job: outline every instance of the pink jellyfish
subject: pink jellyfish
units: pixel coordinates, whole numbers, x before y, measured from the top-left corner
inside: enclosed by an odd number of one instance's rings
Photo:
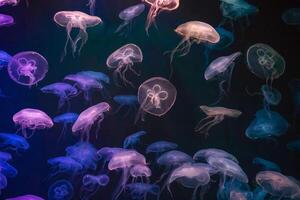
[[[72,132],[75,133],[79,132],[81,135],[81,139],[89,141],[90,135],[90,131],[95,122],[96,124],[97,122],[96,136],[97,138],[98,129],[99,131],[101,123],[104,119],[104,113],[109,111],[111,108],[109,104],[105,102],[101,102],[101,103],[95,105],[88,108],[82,112],[81,112],[79,116],[75,122],[72,127]]]
[[[19,2],[19,0],[0,0],[0,7],[7,5],[9,5],[16,6]]]
[[[143,55],[141,50],[137,45],[133,44],[127,44],[118,49],[111,54],[107,59],[106,63],[109,68],[114,69],[113,76],[115,83],[118,84],[118,79],[120,78],[124,84],[128,84],[134,87],[132,83],[126,79],[126,73],[128,70],[132,71],[135,75],[139,76],[140,74],[133,69],[134,62],[135,63],[141,63],[143,60]]]
[[[50,128],[53,126],[53,122],[51,118],[44,112],[40,110],[36,109],[26,108],[27,109],[22,109],[22,110],[18,112],[13,115],[13,120],[15,124],[21,127],[22,133],[23,134],[25,138],[30,138],[36,130]],[[25,130],[27,129],[32,130],[32,132],[28,134],[29,133]]]
[[[70,40],[72,51],[73,51],[73,55],[78,51],[79,55],[82,48],[86,43],[88,39],[88,34],[86,31],[87,28],[96,26],[97,25],[101,23],[102,23],[102,21],[99,17],[95,16],[92,16],[82,12],[78,11],[61,11],[56,13],[54,17],[54,21],[59,25],[63,27],[66,27],[67,35],[67,39],[65,44],[64,53],[62,59],[63,59],[67,52],[67,46]],[[75,38],[74,40],[71,36],[71,32],[73,28],[78,28],[79,32]],[[81,42],[79,49],[77,49],[78,43],[80,40]]]
[[[27,51],[25,52],[21,52],[13,56],[9,63],[7,68],[10,78],[19,84],[29,86],[36,84],[43,79],[48,71],[48,62],[43,56],[36,52],[31,51]]]
[[[0,27],[6,26],[10,26],[14,24],[14,18],[12,16],[3,14],[0,14]]]
[[[171,11],[175,10],[179,7],[180,1],[178,0],[145,0],[145,2],[149,4],[151,6],[148,14],[145,29],[148,35],[148,31],[150,27],[154,22],[155,24],[155,19],[159,13],[160,12],[164,10],[167,11]]]

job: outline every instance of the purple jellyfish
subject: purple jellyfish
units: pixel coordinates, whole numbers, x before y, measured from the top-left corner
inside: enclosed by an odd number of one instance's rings
[[[14,18],[11,16],[3,14],[0,14],[0,27],[9,26],[10,26],[14,24]]]
[[[26,195],[24,195],[11,198],[5,199],[8,200],[44,200],[44,199],[38,196],[30,194]]]
[[[106,164],[110,161],[114,154],[119,153],[117,152],[125,151],[125,149],[116,147],[104,147],[100,149],[97,151],[98,161],[99,159],[102,163],[102,168],[101,166],[102,170]]]
[[[77,119],[79,115],[76,113],[66,113],[59,115],[53,118],[53,122],[56,123],[63,124],[63,126],[62,130],[61,135],[60,137],[64,136],[65,133],[67,129],[68,125],[73,125]]]
[[[146,165],[140,164],[136,164],[138,165],[134,165],[130,170],[130,175],[132,178],[132,182],[139,182],[137,181],[141,180],[141,182],[145,182],[142,180],[146,179],[146,182],[149,183],[150,181],[149,177],[152,175],[152,172],[150,168]]]
[[[31,51],[27,51],[25,52],[21,52],[13,56],[9,63],[7,68],[10,78],[19,84],[27,86],[31,86],[35,84],[36,84],[43,79],[48,71],[48,62],[43,56],[36,52]]]
[[[7,66],[12,57],[12,56],[7,53],[7,52],[0,50],[0,70]]]
[[[139,143],[140,145],[140,138],[145,135],[148,134],[144,131],[139,131],[137,132],[132,134],[128,136],[124,139],[123,146],[124,149],[134,149],[136,148]]]
[[[134,87],[133,83],[126,79],[126,72],[129,70],[139,77],[140,73],[136,72],[133,66],[136,63],[141,63],[143,60],[143,55],[141,50],[137,45],[133,44],[126,44],[112,53],[107,59],[106,63],[108,68],[113,69],[114,69],[113,76],[113,78],[115,82],[115,84],[119,85],[119,83],[118,79],[120,78],[123,83],[124,84],[128,84]]]
[[[72,199],[74,190],[72,185],[69,181],[62,179],[57,181],[50,186],[48,190],[48,200],[70,200]]]
[[[78,118],[72,127],[72,132],[74,133],[78,133],[81,135],[81,139],[84,140],[89,141],[90,137],[90,133],[91,129],[95,122],[96,124],[97,122],[96,136],[97,138],[97,134],[100,128],[101,123],[104,119],[104,113],[109,111],[111,108],[109,104],[105,102],[100,103],[90,107],[82,112],[80,114]]]
[[[143,122],[144,120],[144,116],[145,112],[158,117],[162,116],[168,112],[172,107],[174,104],[176,100],[177,92],[176,88],[166,79],[161,77],[154,77],[147,80],[141,84],[138,90],[138,99],[140,106],[140,108],[135,121],[137,122],[140,117]]]
[[[7,177],[12,178],[16,177],[18,173],[17,169],[11,165],[7,162],[3,160],[0,160],[0,173]]]
[[[148,196],[150,194],[154,196],[158,199],[159,198],[160,188],[159,186],[155,184],[143,183],[130,183],[132,184],[127,184],[125,187],[125,192],[127,192],[130,197],[131,200],[146,200]]]
[[[110,180],[110,179],[106,174],[94,175],[88,174],[84,176],[82,180],[83,185],[81,189],[81,200],[88,200],[92,196],[99,190],[100,186],[105,186],[109,184]]]
[[[16,6],[19,2],[19,0],[0,0],[0,7],[7,5],[9,5]]]
[[[12,159],[12,155],[11,154],[6,152],[0,151],[0,160],[1,160],[6,162],[11,160]]]
[[[157,156],[165,152],[173,150],[177,148],[178,146],[177,144],[172,142],[166,141],[159,141],[155,142],[147,146],[146,150],[146,154],[154,153]]]
[[[52,170],[51,177],[56,176],[56,175],[61,173],[65,173],[72,176],[76,174],[81,172],[83,170],[83,166],[78,162],[72,158],[67,156],[63,156],[65,157],[56,157],[49,159],[48,158],[48,163],[51,167]]]
[[[34,134],[35,130],[45,129],[50,128],[54,125],[52,119],[44,112],[40,110],[36,109],[26,108],[14,114],[13,119],[14,123],[20,127],[22,131],[22,133],[25,138],[29,138]],[[26,129],[32,130],[31,134],[27,132]]]
[[[110,77],[106,74],[101,72],[95,71],[81,71],[76,74],[78,74],[82,75],[87,76],[96,80],[99,82],[107,84],[110,84],[111,80],[110,82]]]
[[[231,160],[237,163],[238,163],[238,161],[236,157],[229,153],[221,149],[212,148],[208,148],[206,149],[202,149],[198,151],[194,154],[193,159],[196,161],[207,161],[209,157],[222,158],[230,159]]]

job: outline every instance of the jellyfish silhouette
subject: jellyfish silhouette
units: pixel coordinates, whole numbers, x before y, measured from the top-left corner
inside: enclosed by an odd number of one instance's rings
[[[159,197],[160,189],[159,185],[146,183],[130,183],[132,184],[128,184],[125,186],[125,190],[126,194],[130,196],[130,199],[135,200],[143,200],[147,199],[150,195],[155,197],[158,199]]]
[[[144,121],[144,117],[145,113],[148,113],[152,115],[160,117],[167,113],[172,107],[174,104],[176,100],[177,92],[176,88],[166,79],[161,77],[154,77],[147,80],[141,84],[138,90],[138,99],[140,106],[139,110],[136,117],[135,122],[137,122],[141,116],[141,120]]]
[[[10,26],[14,24],[14,18],[12,16],[3,14],[0,14],[0,28],[6,26]]]
[[[24,137],[20,136],[16,134],[10,133],[0,133],[0,148],[2,149],[9,150],[13,150],[17,152],[18,152],[21,150],[25,150],[29,149],[30,145],[29,144]]]
[[[68,125],[73,125],[77,119],[79,115],[76,113],[66,113],[59,115],[53,118],[53,122],[55,123],[62,124],[63,128],[62,129],[61,135],[60,137],[64,136],[66,131],[67,131]]]
[[[110,181],[110,178],[105,174],[95,175],[87,174],[83,177],[82,182],[83,184],[81,188],[81,200],[86,200],[93,196],[99,189],[101,185],[102,187],[108,185]]]
[[[129,173],[132,178],[132,182],[144,182],[146,180],[145,182],[147,183],[151,182],[150,181],[150,177],[152,174],[152,172],[150,168],[146,165],[140,164],[136,164],[138,165],[135,165],[131,168]]]
[[[133,83],[126,79],[126,72],[129,70],[138,76],[140,75],[132,66],[136,63],[141,63],[143,60],[143,55],[141,50],[137,45],[133,44],[126,44],[115,51],[108,57],[106,63],[107,67],[114,70],[113,75],[113,79],[116,85],[120,86],[119,82],[119,78],[120,79],[122,83],[126,85],[127,84],[133,87],[134,87]]]
[[[64,173],[68,175],[74,176],[75,175],[82,172],[84,169],[82,165],[78,162],[72,158],[67,156],[63,156],[61,157],[56,157],[48,159],[48,163],[51,167],[51,171],[50,177],[53,177],[59,174]]]
[[[71,200],[73,196],[73,187],[71,183],[68,181],[63,179],[57,181],[50,186],[48,190],[48,200]]]
[[[283,22],[288,25],[294,25],[299,26],[300,24],[300,8],[290,8],[283,12],[282,17]]]
[[[271,161],[263,159],[264,158],[259,157],[255,157],[252,162],[255,165],[259,166],[262,169],[260,170],[267,171],[275,171],[280,172],[281,170],[278,164],[275,163]]]
[[[0,7],[7,5],[16,6],[19,2],[19,0],[0,0]]]
[[[99,82],[107,84],[110,84],[110,77],[106,74],[101,72],[95,71],[81,71],[76,74],[78,74],[86,76],[98,81]]]
[[[77,51],[80,55],[81,50],[86,43],[88,39],[88,34],[86,30],[88,28],[96,26],[101,23],[102,23],[102,20],[98,17],[89,15],[85,13],[78,11],[59,11],[61,12],[57,12],[54,16],[54,21],[59,25],[63,27],[66,27],[67,34],[67,38],[64,49],[64,51],[61,61],[66,56],[68,43],[70,42],[72,50],[73,56]],[[73,28],[77,28],[79,29],[79,33],[77,35],[74,39],[71,36],[71,32]],[[78,49],[78,43],[81,41],[80,47]]]
[[[147,134],[145,131],[139,131],[137,132],[132,134],[128,136],[124,139],[123,146],[124,149],[134,149],[136,148],[138,144],[140,144],[141,137],[142,137]]]
[[[177,149],[178,145],[175,143],[167,141],[159,141],[155,142],[147,146],[146,151],[147,154],[153,153],[157,156],[165,152]]]
[[[102,163],[102,166],[100,167],[103,171],[104,166],[110,161],[114,154],[119,153],[117,152],[125,151],[125,149],[116,147],[103,147],[97,151],[98,160]]]
[[[0,70],[3,68],[7,67],[10,60],[11,60],[12,56],[7,53],[7,52],[0,50]]]
[[[39,81],[43,80],[46,75],[48,71],[48,62],[43,56],[36,52],[31,51],[27,51],[25,52],[21,52],[13,56],[10,61],[7,68],[10,78],[16,82],[16,83],[27,86],[31,86],[38,83]]]
[[[121,111],[124,107],[124,111],[126,110],[124,117],[128,115],[129,113],[137,111],[138,99],[136,95],[116,95],[118,96],[114,96],[113,99],[119,106],[116,108],[115,113],[117,113]]]
[[[230,159],[231,160],[237,163],[239,163],[238,162],[237,158],[233,155],[221,149],[211,148],[207,148],[209,149],[203,149],[199,150],[194,154],[193,159],[196,161],[207,161],[209,157],[222,158]]]
[[[44,199],[38,196],[30,194],[26,194],[28,195],[17,196],[17,197],[8,198],[5,200],[44,200]]]

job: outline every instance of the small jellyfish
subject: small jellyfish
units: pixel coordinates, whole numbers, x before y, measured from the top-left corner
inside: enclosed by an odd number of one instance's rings
[[[73,187],[71,183],[68,181],[63,179],[57,181],[50,186],[48,190],[48,200],[71,200],[73,196]]]
[[[0,160],[0,170],[1,174],[2,174],[7,177],[12,178],[16,177],[18,173],[17,169],[11,165],[7,162],[3,160]]]
[[[300,8],[290,8],[283,12],[282,16],[282,20],[283,20],[285,24],[290,25],[296,25],[296,26],[300,25]]]
[[[131,43],[123,46],[118,49],[111,54],[107,59],[106,63],[107,67],[114,70],[113,75],[113,79],[115,83],[115,84],[119,85],[119,78],[125,85],[127,84],[133,87],[134,87],[133,83],[126,79],[126,73],[128,70],[132,72],[137,76],[141,76],[140,75],[132,66],[136,63],[141,63],[143,60],[143,55],[141,49],[136,45]]]
[[[16,6],[19,2],[19,0],[0,0],[0,7],[7,5]]]
[[[141,142],[140,143],[141,137],[142,137],[147,134],[145,131],[139,131],[137,132],[132,134],[128,136],[124,139],[123,146],[124,149],[135,149]]]
[[[104,147],[100,149],[97,152],[98,160],[102,162],[102,168],[101,166],[102,170],[106,164],[110,161],[114,154],[122,151],[125,151],[125,149],[116,147]]]
[[[57,12],[54,16],[54,21],[59,25],[63,27],[66,27],[67,34],[67,38],[64,49],[64,53],[62,57],[62,59],[66,56],[68,43],[70,42],[72,50],[73,56],[77,51],[80,55],[80,52],[83,47],[86,43],[88,39],[88,34],[86,30],[88,28],[90,28],[102,23],[102,21],[99,17],[95,16],[92,16],[82,12],[78,11],[59,11],[61,12]],[[74,39],[71,37],[71,31],[75,28],[79,29],[79,31],[77,35]],[[78,44],[81,41],[80,47],[78,49]]]
[[[4,51],[0,50],[0,70],[3,68],[7,67],[9,62],[10,62],[10,61],[12,57],[12,56],[7,53]]]
[[[109,111],[111,108],[109,104],[105,102],[102,102],[93,106],[92,106],[81,112],[78,118],[75,122],[72,127],[72,131],[75,135],[75,133],[79,133],[81,135],[81,139],[84,140],[89,141],[90,137],[90,132],[92,127],[96,122],[97,124],[97,128],[95,133],[96,137],[98,136],[98,132],[101,124],[104,119],[104,113]]]
[[[29,86],[29,87],[36,84],[40,81],[43,80],[46,75],[48,71],[48,62],[43,56],[36,52],[30,51],[24,51],[26,52],[22,52],[18,53],[12,57],[9,63],[7,68],[9,76],[13,80],[17,83],[22,85]]]
[[[14,24],[14,18],[12,16],[3,14],[0,14],[0,28],[6,26],[10,26]]]
[[[132,178],[132,182],[138,182],[140,179],[141,183],[142,181],[143,183],[145,178],[147,183],[151,182],[150,181],[150,178],[149,178],[152,174],[152,172],[150,168],[146,165],[140,164],[136,164],[138,165],[135,165],[131,168],[129,173]]]
[[[51,177],[58,175],[56,174],[64,173],[70,175],[74,175],[81,172],[83,170],[83,166],[78,162],[72,158],[70,157],[64,156],[66,157],[56,157],[49,159],[48,158],[48,163],[51,167],[52,170]]]
[[[279,104],[282,98],[282,96],[280,92],[276,89],[267,85],[263,85],[261,88],[261,91],[264,98],[264,101],[265,109],[269,109],[269,107],[270,105],[275,106]]]
[[[288,150],[292,151],[296,151],[300,152],[300,139],[296,139],[298,140],[295,140],[288,142],[287,147]]]
[[[35,195],[29,194],[28,195],[24,195],[10,198],[6,199],[7,200],[44,200],[43,198]]]
[[[58,104],[58,109],[61,109],[67,102],[68,107],[70,107],[70,102],[69,102],[71,98],[78,95],[78,89],[73,86],[67,83],[59,82],[57,83],[55,83],[42,87],[41,90],[43,93],[50,93],[55,95],[58,96],[59,99]]]
[[[168,81],[167,79],[160,77],[154,77],[147,80],[140,85],[138,89],[138,101],[140,105],[139,111],[136,117],[135,121],[137,122],[140,117],[143,122],[145,113],[148,113],[152,115],[160,117],[167,113],[172,107],[176,101],[177,91],[173,84]]]
[[[95,71],[81,71],[76,74],[78,74],[86,76],[96,80],[99,82],[107,84],[110,84],[110,77],[106,74],[101,72]]]
[[[255,157],[252,162],[253,162],[253,164],[258,166],[262,169],[260,170],[267,171],[275,171],[280,172],[281,170],[279,165],[271,161],[263,159],[264,158],[259,157]]]
[[[206,149],[202,149],[198,151],[194,154],[193,159],[196,161],[207,161],[209,157],[222,158],[230,159],[231,160],[237,163],[238,163],[238,161],[236,157],[229,153],[221,149],[212,148],[208,148]]]
[[[199,107],[207,116],[199,122],[196,126],[194,130],[197,132],[202,133],[206,135],[208,135],[209,130],[214,126],[220,123],[224,120],[225,117],[232,118],[238,118],[242,113],[242,112],[238,110],[221,107],[210,107],[203,105]]]
[[[129,195],[131,200],[146,200],[148,196],[148,195],[152,195],[158,199],[159,198],[160,188],[159,186],[155,184],[143,183],[130,183],[132,184],[127,184],[125,187],[125,192]]]
[[[5,189],[7,186],[7,180],[6,176],[1,173],[0,174],[0,196],[1,194],[1,190]]]
[[[61,136],[62,137],[65,133],[67,129],[68,125],[73,125],[77,119],[79,115],[76,113],[72,113],[68,112],[70,113],[65,113],[57,116],[53,118],[53,122],[55,123],[62,124],[63,126]]]
[[[9,150],[13,150],[17,152],[18,152],[21,150],[25,150],[29,149],[30,145],[29,144],[24,137],[20,136],[16,134],[10,133],[0,133],[0,148],[2,149]]]
[[[114,96],[113,99],[119,105],[115,112],[116,113],[122,110],[122,108],[126,108],[127,110],[124,116],[126,116],[131,112],[135,112],[137,110],[138,100],[137,96],[135,95],[116,95],[118,96]]]
[[[159,141],[155,142],[147,146],[146,151],[147,154],[151,153],[155,153],[156,155],[157,156],[165,152],[177,149],[178,145],[175,143],[167,141]]]
[[[110,182],[110,178],[105,174],[95,175],[87,174],[83,177],[82,181],[83,185],[81,189],[81,200],[86,200],[90,198],[92,196],[99,190],[100,186],[106,186]]]
[[[0,160],[1,160],[6,162],[11,160],[12,159],[12,155],[11,154],[6,152],[0,151]]]

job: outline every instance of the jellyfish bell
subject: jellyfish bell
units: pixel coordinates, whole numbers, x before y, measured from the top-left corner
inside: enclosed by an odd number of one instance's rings
[[[81,190],[81,197],[80,199],[84,200],[88,199],[92,196],[99,190],[100,186],[105,186],[109,184],[110,180],[109,176],[108,176],[105,174],[94,175],[90,174],[86,174],[82,179],[82,185],[83,183]]]
[[[19,0],[0,0],[0,7],[7,5],[16,6],[19,2]]]
[[[210,157],[213,157],[226,158],[231,160],[237,163],[238,163],[238,161],[236,157],[229,153],[221,149],[212,148],[208,148],[206,149],[202,149],[198,151],[194,154],[193,159],[196,161],[202,161],[200,160],[208,161],[206,160]]]
[[[62,179],[55,182],[49,187],[48,192],[48,200],[70,200],[72,199],[74,190],[72,184],[68,181],[64,179]]]
[[[125,192],[128,193],[132,200],[140,200],[147,199],[149,195],[151,195],[155,196],[158,200],[160,191],[160,186],[155,184],[145,183],[129,183],[131,184],[126,184],[125,188]]]
[[[290,25],[299,26],[300,24],[300,8],[292,8],[285,10],[282,14],[282,19],[285,24]]]
[[[0,14],[0,27],[10,26],[14,24],[14,18],[12,16],[3,14]]]
[[[7,53],[7,52],[0,50],[0,70],[5,67],[7,67],[9,62],[12,57],[12,56]]]
[[[0,133],[0,148],[2,149],[13,150],[17,152],[18,152],[21,150],[25,150],[29,149],[30,145],[29,144],[24,137],[21,136],[16,134],[10,133]]]
[[[61,173],[65,173],[70,175],[74,175],[81,172],[84,169],[82,165],[78,162],[72,158],[67,156],[62,156],[60,157],[56,157],[48,159],[47,163],[51,166],[52,170],[51,176],[53,177],[54,176]]]
[[[25,195],[23,195],[15,197],[5,199],[8,200],[44,200],[43,198],[35,195],[29,194]]]
[[[168,151],[175,150],[178,146],[177,144],[172,142],[166,141],[158,141],[156,142],[155,142],[147,146],[146,151],[147,154],[151,153],[160,154]]]
[[[81,71],[76,74],[78,74],[82,75],[87,76],[98,81],[99,82],[107,84],[110,84],[110,77],[106,74],[102,72],[96,71]]]
[[[258,166],[264,171],[275,171],[280,172],[281,170],[278,164],[275,163],[271,161],[263,159],[264,158],[259,157],[255,157],[252,162],[253,164]]]
[[[0,151],[0,160],[6,161],[6,162],[11,160],[12,159],[12,155],[11,154],[6,152]]]
[[[140,141],[141,137],[142,137],[147,134],[145,131],[139,131],[137,132],[132,134],[128,136],[124,139],[123,146],[124,149],[133,149],[137,147],[137,145],[141,143]]]
[[[138,165],[135,165],[131,168],[129,173],[133,180],[131,181],[134,182],[138,182],[136,181],[141,180],[142,183],[145,178],[147,183],[151,181],[150,180],[149,178],[152,174],[152,172],[150,168],[146,165],[140,164],[136,164]]]

